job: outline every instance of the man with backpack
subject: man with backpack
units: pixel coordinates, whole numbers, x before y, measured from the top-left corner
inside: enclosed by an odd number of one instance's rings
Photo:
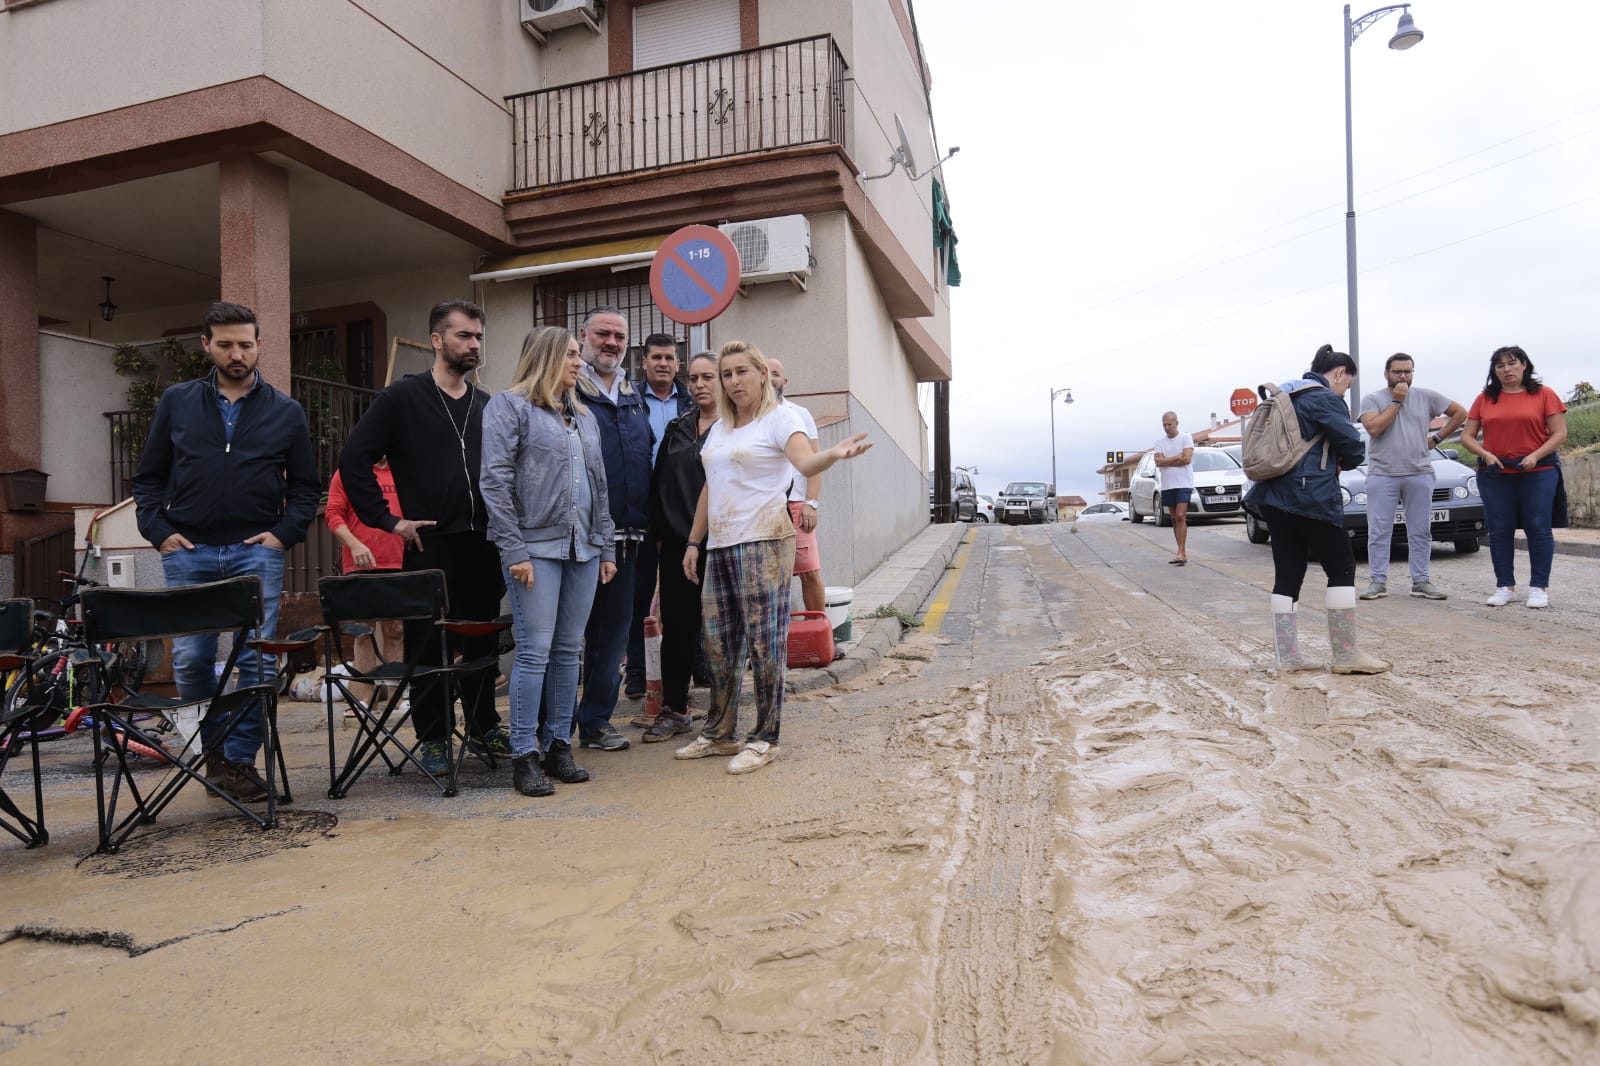
[[[1253,482],[1245,497],[1244,507],[1269,525],[1275,572],[1271,602],[1277,663],[1281,672],[1321,668],[1302,654],[1298,641],[1296,608],[1310,557],[1315,553],[1327,577],[1326,608],[1334,674],[1368,674],[1389,671],[1390,663],[1362,652],[1357,645],[1355,621],[1355,563],[1344,527],[1339,471],[1357,468],[1366,452],[1342,399],[1358,372],[1354,359],[1325,345],[1318,350],[1306,376],[1281,387],[1263,386],[1264,401],[1251,416],[1243,441],[1244,468]]]

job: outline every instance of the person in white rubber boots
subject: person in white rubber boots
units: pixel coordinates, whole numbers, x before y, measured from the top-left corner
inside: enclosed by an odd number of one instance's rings
[[[1271,602],[1277,663],[1280,672],[1320,669],[1320,664],[1307,658],[1299,647],[1296,608],[1309,560],[1314,552],[1327,577],[1326,605],[1332,653],[1331,671],[1338,674],[1368,674],[1389,671],[1390,663],[1359,650],[1356,633],[1355,563],[1344,524],[1339,470],[1357,468],[1366,452],[1342,399],[1354,380],[1357,365],[1350,356],[1323,345],[1303,379],[1284,383],[1276,403],[1288,398],[1298,421],[1300,438],[1311,444],[1285,474],[1252,483],[1244,505],[1270,526],[1275,573]],[[1246,439],[1246,462],[1250,460],[1251,441]]]

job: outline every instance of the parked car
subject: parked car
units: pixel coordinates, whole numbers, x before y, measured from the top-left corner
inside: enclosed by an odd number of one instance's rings
[[[1189,520],[1235,516],[1242,512],[1242,497],[1246,480],[1238,459],[1222,448],[1196,447],[1191,458],[1195,487],[1187,512]],[[1150,452],[1142,458],[1130,481],[1129,518],[1136,524],[1153,515],[1158,526],[1171,526],[1170,510],[1159,505],[1160,489],[1154,452]]]
[[[1126,520],[1127,516],[1127,509],[1122,503],[1107,501],[1093,504],[1085,508],[1077,514],[1075,521],[1080,522],[1114,522]]]
[[[970,474],[965,470],[958,468],[951,473],[951,500],[955,513],[955,520],[963,522],[971,522],[976,520],[978,509],[978,496]],[[929,480],[929,491],[930,517],[935,518],[939,517],[934,513],[934,484],[931,474]]]
[[[999,521],[1009,524],[1044,523],[1058,521],[1055,486],[1040,482],[1012,482],[1007,485],[996,502],[996,515]]]
[[[1459,554],[1479,551],[1479,537],[1487,528],[1475,470],[1455,460],[1448,453],[1436,448],[1431,450],[1431,460],[1435,475],[1430,522],[1430,539],[1451,543]],[[1367,467],[1364,462],[1359,468],[1341,473],[1340,479],[1344,510],[1344,527],[1357,554],[1366,552],[1368,522],[1366,485]],[[1246,513],[1247,538],[1254,544],[1267,544],[1271,536],[1268,523]],[[1397,514],[1392,545],[1405,543],[1404,509]],[[1358,424],[1356,428],[1364,444],[1370,443],[1366,429]]]
[[[992,497],[979,493],[976,497],[976,508],[972,521],[987,524],[995,521],[995,509]]]

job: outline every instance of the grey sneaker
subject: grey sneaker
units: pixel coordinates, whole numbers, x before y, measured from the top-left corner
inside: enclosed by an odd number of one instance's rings
[[[580,733],[580,744],[581,748],[608,751],[621,751],[630,748],[630,742],[608,724],[601,729],[598,733],[587,735]]]
[[[1411,596],[1424,598],[1432,600],[1442,600],[1447,599],[1447,594],[1438,589],[1429,581],[1413,582],[1410,592]]]
[[[642,738],[645,743],[654,743],[669,740],[676,736],[694,731],[694,727],[688,715],[666,708],[644,733]]]
[[[1369,584],[1367,588],[1361,593],[1359,598],[1363,600],[1372,600],[1387,597],[1387,587],[1384,581],[1373,580]]]

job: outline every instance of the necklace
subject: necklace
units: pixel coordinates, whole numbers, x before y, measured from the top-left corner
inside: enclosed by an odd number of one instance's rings
[[[468,406],[466,414],[459,427],[449,407],[446,395],[434,379],[435,388],[450,424],[457,437],[463,459],[465,460],[466,448],[465,437],[475,401],[475,391],[469,384],[468,391]]]

